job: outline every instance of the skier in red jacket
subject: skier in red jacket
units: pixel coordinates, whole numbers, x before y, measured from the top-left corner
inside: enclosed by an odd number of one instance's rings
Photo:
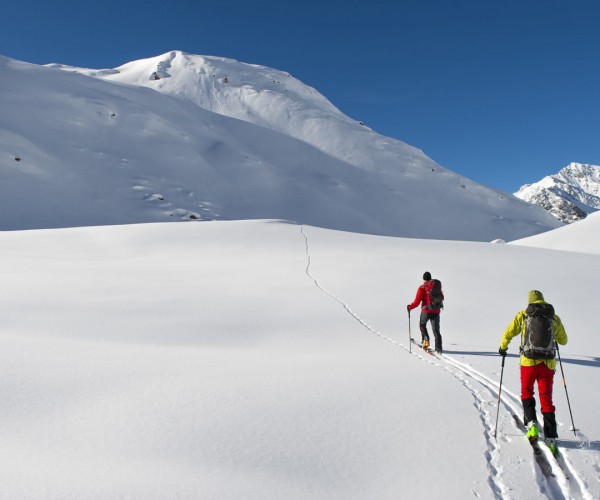
[[[432,278],[430,272],[425,272],[423,276],[424,283],[417,290],[416,296],[412,304],[407,305],[408,312],[422,305],[419,326],[422,337],[422,347],[427,348],[430,344],[430,340],[427,328],[427,322],[430,321],[435,341],[435,351],[442,354],[442,339],[440,331],[440,315],[441,309],[433,309],[431,305],[431,298],[430,293],[432,282]]]

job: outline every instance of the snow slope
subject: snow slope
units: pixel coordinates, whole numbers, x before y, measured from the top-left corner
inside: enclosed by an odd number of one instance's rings
[[[585,219],[574,224],[545,233],[514,241],[512,243],[522,245],[568,251],[600,254],[600,213],[593,213]]]
[[[194,56],[175,51],[152,59],[133,62],[113,70],[82,70],[56,65],[45,67],[1,58],[0,113],[0,230],[190,220],[285,219],[327,228],[384,235],[472,240],[515,239],[561,226],[541,208],[531,206],[507,194],[485,187],[442,168],[418,150],[397,140],[381,136],[344,115],[316,91],[282,72],[221,58]]]
[[[593,281],[578,278],[600,273],[599,255],[519,246],[370,236],[273,221],[235,221],[0,232],[0,269],[1,273],[0,358],[3,440],[0,452],[2,475],[0,498],[54,499],[85,498],[325,499],[470,498],[600,498],[600,422],[597,417],[598,394],[590,388],[600,385],[600,341],[587,315],[581,315],[580,296],[593,293]],[[528,443],[513,423],[512,413],[520,414],[516,340],[511,345],[505,368],[497,439],[493,439],[500,372],[497,350],[502,332],[517,311],[523,309],[529,288],[541,289],[564,321],[570,340],[561,352],[575,422],[580,431],[574,437],[560,376],[554,388],[561,447],[569,478],[557,467],[556,478],[545,479],[536,466]],[[442,320],[445,354],[440,360],[409,345],[405,304],[411,301],[425,269],[443,281],[447,301]],[[417,325],[413,314],[411,328],[416,337]]]

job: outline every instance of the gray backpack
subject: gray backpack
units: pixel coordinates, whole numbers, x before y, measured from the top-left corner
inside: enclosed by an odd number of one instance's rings
[[[543,360],[554,359],[556,354],[555,345],[555,335],[553,323],[555,312],[553,306],[549,304],[544,303],[540,304],[529,304],[526,310],[526,314],[525,329],[522,336],[521,352],[525,357],[535,360]]]

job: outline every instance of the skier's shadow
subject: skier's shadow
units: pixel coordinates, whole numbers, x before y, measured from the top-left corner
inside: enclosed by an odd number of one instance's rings
[[[500,358],[498,351],[471,351],[461,350],[443,349],[445,354],[459,355],[480,356],[484,356],[495,357]],[[518,358],[519,354],[508,353],[506,357],[513,358]]]
[[[600,451],[600,441],[582,441],[564,440],[559,438],[559,444],[560,448],[586,451],[589,450]]]
[[[564,364],[570,364],[593,367],[600,367],[600,357],[582,357],[578,359],[570,357],[562,357],[561,360]],[[445,349],[443,353],[457,355],[482,356],[498,357],[499,355],[497,351],[478,351],[456,350],[451,350]],[[513,358],[518,358],[521,356],[517,353],[508,353],[506,357]]]
[[[562,362],[566,364],[572,364],[584,366],[596,367],[600,366],[600,357],[589,357],[586,359],[582,359],[566,358],[562,357]]]

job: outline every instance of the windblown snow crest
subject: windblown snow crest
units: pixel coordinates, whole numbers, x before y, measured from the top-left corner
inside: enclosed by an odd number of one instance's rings
[[[545,211],[496,190],[480,185],[440,166],[416,148],[394,139],[379,135],[357,119],[347,117],[318,92],[285,72],[218,57],[200,56],[174,51],[157,57],[131,62],[114,69],[81,69],[59,65],[39,66],[0,57],[3,78],[0,96],[0,180],[5,189],[0,214],[0,230],[187,220],[283,219],[338,230],[406,237],[489,241],[495,239],[514,240],[561,226]]]

